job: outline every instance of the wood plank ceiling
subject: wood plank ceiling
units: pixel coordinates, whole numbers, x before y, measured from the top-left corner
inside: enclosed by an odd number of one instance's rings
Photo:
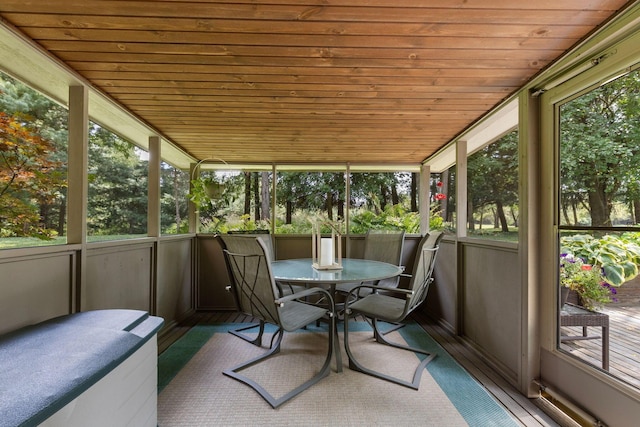
[[[627,4],[621,0],[349,0],[191,0],[125,1],[63,0],[47,1],[1,0],[0,16],[194,157],[198,159],[215,156],[230,162],[417,164],[452,139]]]

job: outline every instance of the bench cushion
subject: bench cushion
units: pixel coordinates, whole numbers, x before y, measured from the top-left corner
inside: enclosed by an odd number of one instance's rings
[[[162,319],[137,310],[99,310],[63,316],[17,330],[0,338],[0,420],[7,425],[33,425],[41,423],[85,391],[126,359],[157,333],[163,323]]]

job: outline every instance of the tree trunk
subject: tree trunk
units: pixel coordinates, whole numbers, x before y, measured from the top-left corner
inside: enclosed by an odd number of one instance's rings
[[[244,198],[244,207],[243,214],[246,215],[250,215],[251,199],[251,177],[250,172],[244,172],[244,176],[245,186],[244,193],[245,197]]]
[[[270,216],[270,200],[269,195],[270,191],[269,182],[269,172],[262,172],[261,175],[261,220],[269,220]]]
[[[473,203],[469,197],[468,202],[467,208],[468,226],[468,230],[470,231],[474,231],[475,229],[475,222],[473,216],[473,212],[474,208],[473,207]],[[481,224],[480,222],[480,226],[481,228]]]
[[[387,185],[382,184],[380,187],[380,196],[381,194],[380,201],[380,210],[383,212],[387,204],[388,198],[388,190],[386,186]]]
[[[632,201],[633,207],[633,211],[634,224],[640,224],[640,200],[636,199]]]
[[[253,182],[254,188],[253,186],[254,202],[254,220],[259,221],[261,217],[260,212],[260,199],[259,180],[259,176],[256,171],[253,175]]]
[[[177,233],[180,233],[181,224],[180,205],[180,196],[178,192],[178,170],[173,167],[173,181],[174,199],[175,217]]]
[[[414,212],[418,212],[418,180],[419,174],[415,173],[411,173],[411,190],[410,188],[411,195],[411,211]]]
[[[507,222],[506,217],[504,211],[503,204],[501,200],[497,200],[496,202],[497,214],[501,227],[502,232],[507,232],[509,231]]]
[[[345,218],[344,210],[345,208],[345,201],[343,200],[338,200],[337,205],[337,211],[338,219],[342,219]]]
[[[391,197],[392,205],[394,206],[399,204],[399,198],[397,190],[397,183],[395,177],[394,179],[394,183],[391,188]]]
[[[331,192],[326,193],[326,200],[325,205],[328,217],[328,219],[332,221],[333,219],[333,196]]]
[[[611,226],[610,211],[610,205],[605,191],[604,184],[598,183],[597,182],[595,191],[589,191],[588,195],[592,226]]]
[[[290,224],[292,223],[293,203],[290,201],[286,201],[285,205],[286,207],[285,222],[286,224]]]
[[[65,197],[61,197],[61,201],[60,203],[58,219],[57,230],[59,236],[63,236],[64,234],[64,228],[66,220],[66,206],[67,206],[66,202],[67,198],[65,193]]]

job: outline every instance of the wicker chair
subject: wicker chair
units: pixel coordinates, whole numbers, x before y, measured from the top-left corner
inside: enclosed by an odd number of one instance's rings
[[[224,251],[232,278],[232,288],[240,311],[248,315],[260,319],[262,323],[269,323],[277,326],[277,331],[273,334],[271,349],[262,355],[223,372],[224,374],[248,385],[261,395],[272,407],[276,408],[305,390],[329,374],[331,361],[336,342],[334,308],[333,299],[328,291],[320,288],[313,288],[282,297],[273,277],[265,243],[259,238],[254,238],[246,237],[233,240]],[[313,377],[279,398],[274,397],[255,381],[241,374],[241,371],[257,364],[279,353],[284,332],[296,331],[324,317],[329,317],[328,340],[328,349],[324,364]],[[329,303],[328,309],[305,303],[304,298],[322,293]],[[341,363],[336,353],[336,363]]]
[[[424,237],[419,244],[408,289],[390,288],[367,284],[363,284],[352,289],[349,294],[345,303],[344,344],[349,360],[349,368],[414,389],[418,389],[422,373],[425,367],[436,355],[423,350],[388,341],[378,328],[378,320],[393,323],[402,322],[415,309],[425,301],[430,284],[433,280],[432,274],[440,241],[442,237],[442,232],[434,232]],[[355,359],[349,345],[349,318],[357,316],[361,315],[371,320],[375,340],[379,343],[421,354],[426,356],[415,370],[412,382],[407,381],[384,374],[365,367]],[[363,298],[354,298],[361,288],[370,288],[373,292]],[[382,295],[380,291],[390,292]]]

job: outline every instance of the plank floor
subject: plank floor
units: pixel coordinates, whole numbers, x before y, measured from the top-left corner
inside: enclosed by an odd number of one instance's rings
[[[611,305],[599,311],[609,316],[609,373],[633,386],[640,388],[640,305]],[[602,340],[598,338],[592,340],[566,341],[561,344],[562,349],[596,367],[601,368],[602,364]],[[582,327],[562,327],[561,331],[562,335],[582,335]],[[588,327],[588,335],[601,336],[601,327]]]

